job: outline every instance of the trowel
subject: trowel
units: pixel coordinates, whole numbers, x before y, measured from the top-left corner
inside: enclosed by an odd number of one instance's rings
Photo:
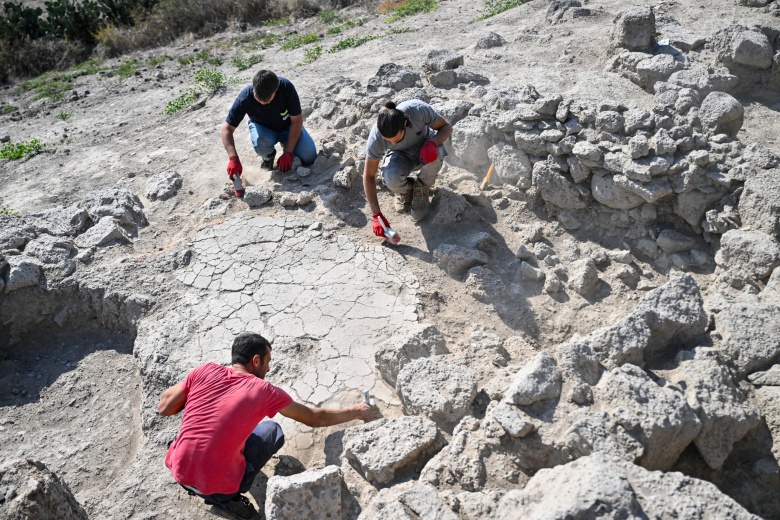
[[[377,218],[384,231],[384,235],[388,242],[394,244],[398,244],[401,239],[400,235],[392,228],[386,226],[382,218]]]

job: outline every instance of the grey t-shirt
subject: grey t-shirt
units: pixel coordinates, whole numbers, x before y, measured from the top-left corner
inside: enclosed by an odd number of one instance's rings
[[[366,148],[366,157],[380,160],[386,152],[393,150],[410,150],[419,149],[435,132],[429,127],[440,117],[435,109],[425,102],[418,100],[411,100],[400,103],[396,108],[404,112],[409,120],[403,139],[394,145],[383,138],[375,123],[368,138]]]

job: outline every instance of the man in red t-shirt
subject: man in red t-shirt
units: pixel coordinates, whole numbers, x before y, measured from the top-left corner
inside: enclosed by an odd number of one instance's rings
[[[268,371],[271,357],[271,345],[264,337],[254,333],[242,333],[234,339],[232,347],[232,367],[224,367],[210,362],[193,369],[183,382],[164,390],[157,411],[164,416],[171,416],[185,409],[179,434],[169,447],[165,462],[177,482],[190,492],[203,498],[219,512],[243,519],[252,519],[257,512],[242,494],[249,490],[255,477],[266,463],[284,445],[284,436],[280,426],[274,421],[261,421],[266,417],[273,417],[278,413],[311,427],[331,426],[359,419],[365,421],[376,420],[380,416],[375,408],[365,404],[339,409],[312,408],[295,402],[286,392],[263,380]]]

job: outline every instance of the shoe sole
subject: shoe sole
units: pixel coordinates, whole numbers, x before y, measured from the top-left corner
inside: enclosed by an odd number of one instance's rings
[[[228,510],[220,506],[215,505],[211,505],[208,512],[215,516],[229,520],[248,520],[244,518],[234,514]],[[257,515],[253,515],[253,519],[258,517]]]

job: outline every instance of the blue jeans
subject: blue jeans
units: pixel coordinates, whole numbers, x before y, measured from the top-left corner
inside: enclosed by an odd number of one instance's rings
[[[257,123],[250,121],[248,125],[253,146],[257,154],[262,157],[266,157],[273,153],[275,144],[280,143],[284,146],[286,146],[289,134],[289,130],[282,132],[277,132],[269,129]],[[313,140],[304,127],[302,127],[301,132],[293,152],[294,155],[300,158],[303,164],[308,165],[315,161],[317,154],[316,146]]]
[[[258,424],[245,443],[244,454],[246,461],[245,473],[243,477],[237,493],[231,494],[219,494],[205,495],[195,494],[204,498],[207,504],[224,503],[240,494],[249,491],[255,478],[262,468],[271,458],[276,453],[283,447],[285,441],[282,429],[278,423],[268,420]],[[185,487],[188,491],[192,490]]]

